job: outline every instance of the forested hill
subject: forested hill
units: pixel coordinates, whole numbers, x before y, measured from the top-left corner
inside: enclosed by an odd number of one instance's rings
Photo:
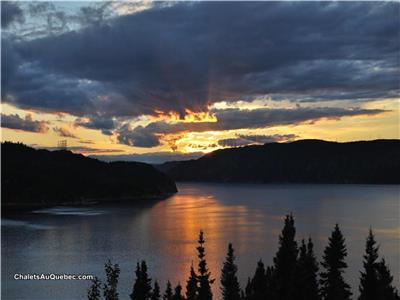
[[[85,202],[89,200],[108,200],[133,199],[156,197],[162,197],[177,192],[174,181],[150,165],[136,162],[119,162],[107,163],[67,151],[36,150],[21,144],[5,142],[1,146],[2,170],[1,186],[2,190],[2,206],[44,205],[77,202]]]
[[[196,160],[177,162],[168,162],[158,167],[176,180],[181,181],[241,182],[282,183],[355,183],[378,184],[392,184],[400,182],[400,140],[382,140],[341,143],[316,140],[302,140],[289,143],[275,143],[218,150],[208,154]]]

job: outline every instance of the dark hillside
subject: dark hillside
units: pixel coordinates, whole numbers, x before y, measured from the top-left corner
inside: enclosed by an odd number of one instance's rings
[[[290,143],[271,143],[263,145],[251,146],[218,150],[208,154],[196,160],[177,162],[170,162],[158,167],[177,181],[245,182],[282,183],[355,183],[392,184],[400,182],[400,140],[383,140],[340,143],[317,140],[301,140]]]
[[[148,164],[133,162],[119,162],[107,163],[67,151],[36,150],[25,145],[6,142],[2,144],[1,152],[2,158],[2,206],[17,205],[42,205],[84,201],[92,199],[100,200],[105,199],[130,199],[156,197],[162,197],[176,192],[177,190],[174,182],[164,174]]]

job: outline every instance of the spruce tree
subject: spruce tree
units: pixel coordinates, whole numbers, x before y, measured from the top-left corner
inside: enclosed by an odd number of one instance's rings
[[[150,299],[151,295],[151,277],[150,279],[147,273],[147,266],[144,260],[143,262],[142,260],[141,264],[137,263],[136,272],[135,270],[136,275],[136,279],[133,288],[133,290],[130,296],[132,300],[146,300]]]
[[[117,288],[120,271],[118,264],[113,265],[109,259],[108,262],[105,264],[106,282],[104,285],[104,293],[103,293],[106,300],[118,300],[118,295]]]
[[[161,299],[160,288],[160,287],[157,281],[155,281],[154,284],[153,290],[151,294],[151,300],[159,300]]]
[[[279,248],[273,260],[274,262],[274,272],[273,285],[275,298],[281,300],[293,299],[294,274],[295,272],[298,252],[297,243],[295,239],[296,230],[294,224],[294,219],[292,214],[286,216],[284,223],[284,227],[280,236],[279,237]]]
[[[190,276],[188,280],[187,279],[186,290],[186,296],[187,300],[196,300],[198,295],[198,287],[197,276],[195,272],[192,263],[190,271]]]
[[[379,247],[377,246],[371,228],[369,234],[366,241],[366,251],[364,255],[364,263],[363,261],[364,270],[361,274],[359,290],[360,292],[359,300],[374,300],[378,299],[379,294],[378,287],[378,272],[377,267],[378,251]]]
[[[336,224],[335,228],[330,237],[328,246],[325,248],[324,252],[322,265],[325,271],[321,273],[321,293],[324,300],[348,300],[351,296],[350,286],[344,281],[343,275],[344,271],[347,267],[347,265],[344,260],[347,255],[347,252],[345,244],[345,240],[339,228],[338,224]]]
[[[182,294],[182,286],[179,284],[175,287],[174,292],[174,293],[172,297],[172,300],[183,300],[185,299]]]
[[[205,257],[205,250],[204,245],[205,241],[203,231],[200,231],[198,243],[200,244],[197,248],[199,261],[198,268],[197,282],[198,280],[198,300],[211,300],[212,298],[211,284],[214,284],[214,279],[210,279],[211,275],[207,267],[207,263]]]
[[[263,263],[261,259],[257,264],[257,267],[254,275],[251,281],[251,288],[250,299],[255,300],[267,299],[267,276],[265,268]]]
[[[377,264],[378,280],[378,284],[379,288],[378,289],[378,293],[379,297],[376,299],[381,300],[400,300],[400,297],[396,288],[392,285],[393,279],[393,277],[390,272],[389,268],[388,268],[384,259],[383,259]]]
[[[268,266],[265,273],[266,281],[266,295],[267,295],[266,299],[273,299],[273,280],[274,268],[270,266]]]
[[[92,284],[89,289],[88,292],[87,297],[88,295],[88,300],[100,300],[101,294],[101,281],[97,278],[99,277],[95,277],[92,281]]]
[[[224,300],[240,300],[240,287],[236,273],[238,269],[235,262],[234,250],[231,243],[229,242],[227,255],[221,271],[221,288],[222,296]]]
[[[247,300],[248,300],[252,299],[253,295],[252,286],[250,277],[248,277],[247,283],[245,287],[245,297],[243,297]]]
[[[320,300],[319,289],[317,277],[318,269],[318,264],[313,251],[313,244],[310,238],[306,246],[304,239],[301,241],[301,245],[299,249],[299,255],[296,267],[295,278],[294,294],[297,300]]]
[[[170,281],[167,281],[166,289],[165,292],[163,296],[163,300],[172,300],[173,294],[172,287]]]

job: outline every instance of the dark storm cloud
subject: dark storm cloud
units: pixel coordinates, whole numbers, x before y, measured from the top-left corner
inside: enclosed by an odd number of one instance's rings
[[[175,134],[185,132],[196,132],[213,131],[232,130],[245,128],[250,129],[271,127],[281,125],[298,124],[306,122],[311,123],[323,118],[336,119],[347,116],[368,115],[373,115],[385,112],[384,110],[374,109],[354,109],[332,108],[308,108],[286,109],[270,109],[267,108],[263,109],[245,110],[235,109],[215,110],[214,112],[218,122],[176,123],[172,124],[164,121],[153,122],[145,126],[139,126],[133,129],[126,125],[120,128],[118,132],[117,138],[120,143],[132,146],[141,147],[153,147],[161,144],[160,137],[167,134]]]
[[[14,22],[24,22],[24,15],[22,10],[16,2],[5,1],[1,1],[1,27],[3,28],[7,28],[8,26]]]
[[[88,121],[84,121],[80,119],[78,119],[75,123],[76,126],[79,126],[84,127],[90,129],[96,129],[101,130],[103,134],[108,135],[112,135],[112,130],[114,129],[115,125],[114,121],[112,119],[99,117],[97,116],[92,116],[90,120]]]
[[[100,88],[99,86],[89,81],[76,78],[67,77],[59,73],[53,73],[43,68],[40,63],[35,61],[29,62],[24,61],[18,52],[13,41],[2,37],[2,49],[1,58],[2,66],[1,70],[2,74],[2,101],[27,109],[36,109],[49,112],[64,112],[76,115],[84,115],[94,111],[92,100],[95,98]]]
[[[218,141],[219,146],[229,147],[244,146],[254,144],[262,144],[276,142],[285,142],[292,141],[299,137],[294,134],[275,134],[273,135],[239,135],[235,138],[222,139]]]
[[[145,127],[139,126],[131,130],[128,124],[121,127],[118,131],[118,136],[117,138],[119,143],[139,147],[154,147],[162,144],[159,139],[160,131],[163,132],[161,128],[165,128],[165,129],[169,128],[169,124],[164,122],[158,122],[156,123],[152,123]]]
[[[32,119],[31,115],[27,115],[26,114],[25,119],[21,118],[18,114],[10,114],[12,115],[1,114],[1,126],[2,128],[6,128],[25,131],[31,132],[42,133],[46,133],[49,129],[47,125],[48,123],[44,121],[36,121]]]
[[[310,101],[337,99],[366,99],[391,97],[399,91],[399,35],[400,31],[399,2],[356,2],[185,2],[167,7],[155,7],[139,13],[118,17],[103,23],[101,18],[80,30],[24,42],[9,42],[1,56],[8,55],[12,58],[5,67],[13,72],[1,73],[6,77],[2,95],[3,100],[18,106],[57,111],[64,111],[79,116],[130,117],[152,113],[156,110],[184,112],[184,108],[195,110],[206,110],[208,104],[224,100],[251,99],[260,95],[270,94],[272,98],[289,93]],[[86,11],[91,16],[97,12]]]

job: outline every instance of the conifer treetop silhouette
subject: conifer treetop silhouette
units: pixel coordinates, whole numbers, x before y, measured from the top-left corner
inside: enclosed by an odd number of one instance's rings
[[[92,279],[92,284],[89,289],[87,295],[88,300],[100,300],[101,296],[101,282],[98,277],[94,277],[93,281]]]
[[[112,264],[110,260],[107,260],[109,261],[105,264],[106,282],[104,285],[104,292],[103,294],[106,300],[118,300],[119,295],[117,289],[118,281],[119,279],[120,269],[118,264]]]
[[[320,299],[318,282],[317,278],[318,274],[318,263],[314,254],[313,249],[313,243],[310,237],[306,245],[304,238],[301,242],[299,249],[299,256],[297,262],[295,273],[295,281],[294,286],[295,296],[297,300],[318,300]]]
[[[193,267],[193,262],[192,262],[190,270],[190,276],[188,280],[187,279],[186,290],[186,296],[187,300],[196,300],[198,295],[198,286],[197,275]]]
[[[296,266],[298,251],[297,243],[295,239],[296,231],[294,224],[294,219],[291,212],[284,220],[284,227],[280,236],[279,237],[279,248],[273,260],[274,263],[273,286],[275,290],[274,294],[277,299],[291,299],[292,297],[294,282],[294,275]]]
[[[238,268],[235,262],[235,258],[234,251],[233,247],[231,243],[228,244],[228,250],[225,261],[223,264],[223,267],[221,271],[221,279],[220,281],[221,285],[221,289],[223,300],[240,300],[240,293],[241,291],[237,276],[237,272]]]
[[[182,294],[182,287],[179,282],[178,285],[175,287],[173,297],[172,295],[172,300],[185,300],[184,296]]]
[[[397,290],[392,285],[393,278],[383,259],[378,263],[379,253],[379,247],[376,242],[371,227],[366,241],[366,245],[363,265],[364,269],[361,273],[359,291],[360,291],[359,300],[393,300],[400,299]]]
[[[324,300],[334,300],[338,299],[345,300],[349,300],[352,294],[350,290],[350,286],[346,283],[343,277],[344,270],[348,267],[344,259],[347,255],[347,252],[345,244],[345,240],[338,224],[337,223],[329,239],[328,245],[324,251],[323,260],[321,264],[325,270],[320,274],[321,280],[320,279],[321,287],[321,293]]]
[[[155,280],[153,290],[151,294],[151,300],[160,300],[161,298],[161,294],[160,287],[157,280]]]
[[[198,272],[197,276],[198,286],[198,300],[211,300],[213,295],[212,296],[211,285],[214,283],[215,279],[211,279],[211,273],[207,266],[205,250],[204,244],[205,244],[204,234],[202,229],[199,234],[199,238],[198,242],[199,246],[197,247],[199,263],[198,264]]]
[[[172,288],[172,286],[169,280],[168,279],[165,292],[163,296],[163,300],[172,300],[173,293]]]
[[[151,278],[148,276],[147,271],[147,266],[145,261],[140,262],[142,263],[137,263],[135,274],[136,274],[136,278],[131,295],[130,296],[132,300],[146,300],[150,299],[152,287],[151,286]]]

